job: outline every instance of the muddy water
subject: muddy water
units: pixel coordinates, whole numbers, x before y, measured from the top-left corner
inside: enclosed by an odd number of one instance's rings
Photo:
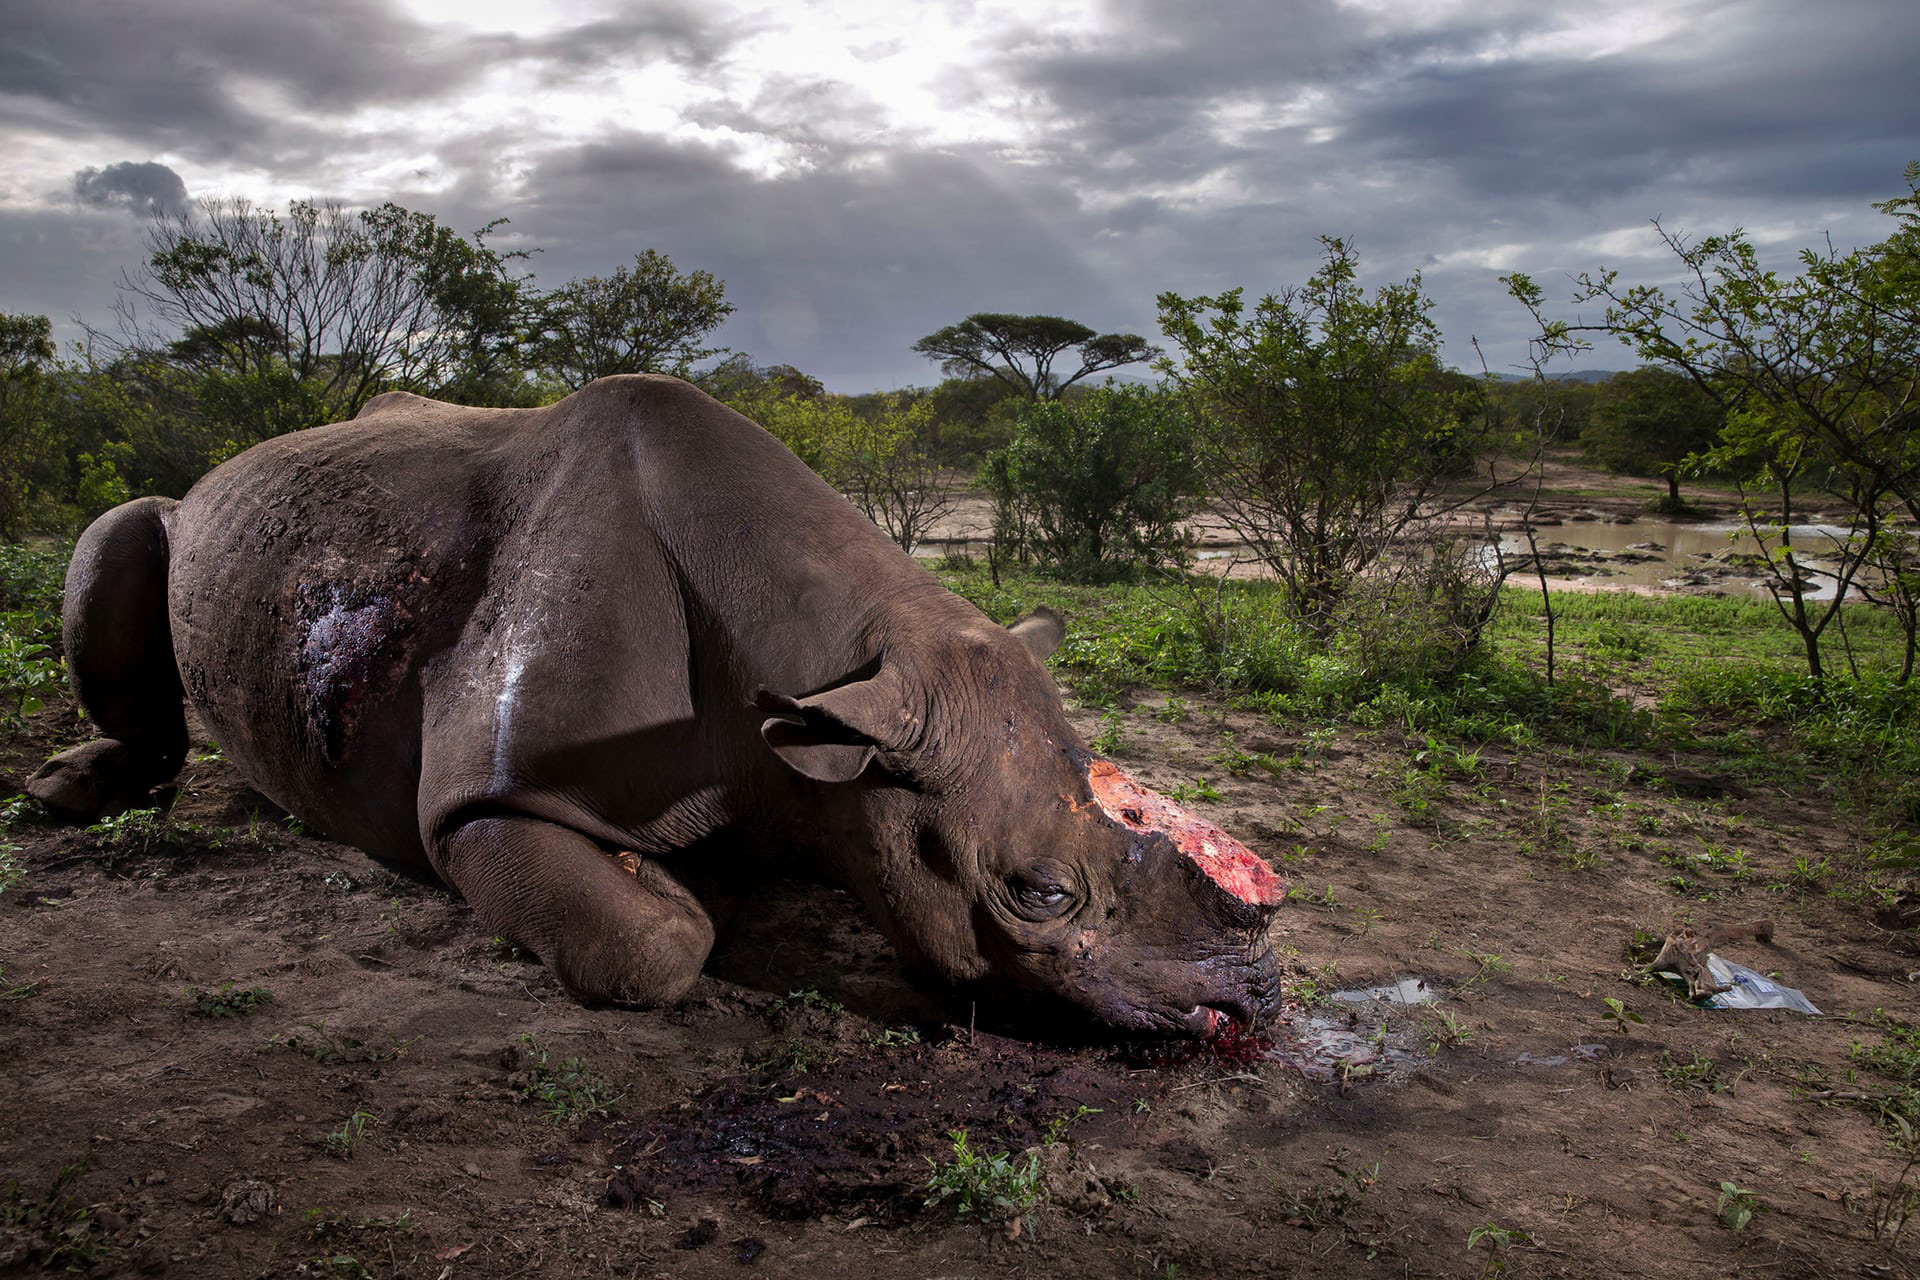
[[[1726,591],[1768,592],[1768,577],[1755,566],[1763,548],[1740,524],[1732,522],[1685,522],[1643,515],[1630,523],[1569,519],[1564,524],[1536,529],[1536,539],[1553,575],[1584,586],[1660,590],[1713,587]],[[1830,568],[1832,558],[1824,553],[1847,534],[1842,526],[1804,525],[1794,527],[1793,545],[1802,564],[1813,571]],[[1519,533],[1503,532],[1500,546],[1506,554],[1526,554],[1526,541]],[[1830,579],[1817,578],[1813,598],[1831,597],[1834,588]]]
[[[1409,1007],[1435,1003],[1441,996],[1439,990],[1422,977],[1402,978],[1390,985],[1333,993],[1331,1006],[1315,1008],[1288,1007],[1279,1018],[1264,1057],[1284,1064],[1311,1081],[1344,1085],[1358,1081],[1390,1078],[1402,1069],[1426,1062],[1422,1027],[1408,1015]]]
[[[1683,521],[1661,516],[1604,514],[1596,511],[1561,509],[1536,521],[1536,539],[1552,579],[1564,585],[1590,589],[1622,589],[1646,592],[1711,591],[1765,595],[1772,590],[1759,543],[1737,521]],[[1216,516],[1202,515],[1192,526],[1200,542],[1194,565],[1201,572],[1230,572],[1239,579],[1264,577],[1268,573]],[[1822,524],[1794,525],[1793,543],[1798,560],[1814,574],[1810,599],[1831,598],[1834,584],[1820,572],[1832,568],[1831,546],[1847,535],[1845,527]],[[983,560],[988,550],[983,528],[957,521],[942,537],[929,540],[916,553],[925,559],[964,554]],[[1526,539],[1509,528],[1500,534],[1500,549],[1509,556],[1526,554]],[[1493,511],[1495,525],[1518,523],[1519,511]]]
[[[1580,588],[1663,592],[1702,590],[1763,595],[1771,591],[1771,577],[1764,571],[1762,546],[1740,523],[1728,521],[1697,522],[1650,516],[1608,517],[1579,514],[1536,525],[1536,540],[1551,579]],[[1838,525],[1794,525],[1793,544],[1801,565],[1815,575],[1809,599],[1831,598],[1834,588],[1830,578],[1819,576],[1832,568],[1831,547],[1848,532]],[[1249,556],[1245,544],[1217,542],[1198,551],[1199,567],[1216,569]],[[1509,557],[1526,557],[1526,538],[1509,529],[1499,534],[1501,551]],[[1259,576],[1245,567],[1236,567],[1236,576]]]

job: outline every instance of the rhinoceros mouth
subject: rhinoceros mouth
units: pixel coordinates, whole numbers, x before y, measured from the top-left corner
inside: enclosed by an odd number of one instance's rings
[[[1215,1039],[1236,1023],[1245,1025],[1249,1020],[1210,1005],[1197,1005],[1182,1020],[1182,1028],[1190,1034],[1201,1039]]]
[[[1143,1031],[1213,1040],[1236,1028],[1243,1032],[1257,1029],[1277,1017],[1281,1005],[1278,975],[1271,972],[1272,960],[1270,951],[1262,958],[1237,967],[1236,978],[1208,984],[1194,1004],[1184,1008],[1135,1008],[1130,1014],[1105,1016],[1117,1025],[1128,1025]]]

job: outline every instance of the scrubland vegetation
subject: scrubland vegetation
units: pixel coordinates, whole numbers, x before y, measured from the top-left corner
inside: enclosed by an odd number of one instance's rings
[[[1895,223],[1888,240],[1850,254],[1810,249],[1790,278],[1765,271],[1741,234],[1669,239],[1684,284],[1676,291],[1626,284],[1602,270],[1580,280],[1574,300],[1605,304],[1604,321],[1572,327],[1534,282],[1515,276],[1510,289],[1540,320],[1538,377],[1518,381],[1446,369],[1420,277],[1367,291],[1351,247],[1329,238],[1313,276],[1250,301],[1241,291],[1157,300],[1165,346],[1047,316],[973,315],[914,344],[950,377],[936,387],[881,395],[831,395],[803,372],[702,345],[730,310],[721,281],[648,250],[612,272],[540,292],[517,256],[394,205],[360,212],[299,203],[283,214],[227,200],[152,225],[148,260],[128,276],[120,325],[60,358],[44,317],[0,316],[0,535],[31,540],[0,545],[0,716],[19,720],[59,683],[56,623],[62,539],[130,494],[180,494],[209,466],[264,437],[350,416],[372,395],[395,387],[472,403],[539,405],[602,373],[655,370],[688,376],[764,425],[911,551],[968,488],[990,498],[993,524],[980,563],[949,562],[948,582],[997,614],[1026,599],[1068,601],[1075,632],[1057,664],[1082,698],[1098,705],[1134,685],[1207,688],[1279,716],[1402,720],[1412,729],[1480,740],[1651,741],[1714,735],[1732,756],[1792,745],[1806,765],[1847,769],[1894,826],[1915,820],[1913,671],[1920,616],[1920,434],[1914,420],[1920,349],[1920,169],[1907,173],[1909,192],[1879,206]],[[1764,550],[1773,598],[1661,600],[1548,592],[1527,558],[1490,553],[1490,528],[1467,517],[1497,499],[1531,540],[1541,456],[1577,448],[1597,465],[1662,481],[1649,506],[1683,512],[1680,478],[1715,477]],[[1232,531],[1265,580],[1227,581],[1189,574],[1193,516],[1203,511]],[[1597,382],[1553,379],[1553,360],[1594,336],[1619,338],[1645,365]],[[1794,523],[1812,512],[1845,530],[1814,564]],[[1118,369],[1152,381],[1093,383]]]

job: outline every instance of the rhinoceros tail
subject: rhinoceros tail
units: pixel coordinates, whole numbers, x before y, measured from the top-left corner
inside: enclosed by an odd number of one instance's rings
[[[121,505],[98,518],[78,539],[66,578],[62,633],[74,692],[103,737],[54,757],[28,780],[27,791],[51,811],[86,820],[144,804],[148,791],[177,774],[188,746],[181,684],[174,658],[167,607],[168,541],[166,518],[177,504],[171,499],[147,497]]]

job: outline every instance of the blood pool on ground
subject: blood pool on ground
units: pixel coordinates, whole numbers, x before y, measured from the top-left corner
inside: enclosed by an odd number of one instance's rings
[[[1134,830],[1162,832],[1217,885],[1243,902],[1261,906],[1278,906],[1286,896],[1285,884],[1262,859],[1210,822],[1191,813],[1169,799],[1141,785],[1109,760],[1095,757],[1089,765],[1088,779],[1096,803],[1110,818]]]

